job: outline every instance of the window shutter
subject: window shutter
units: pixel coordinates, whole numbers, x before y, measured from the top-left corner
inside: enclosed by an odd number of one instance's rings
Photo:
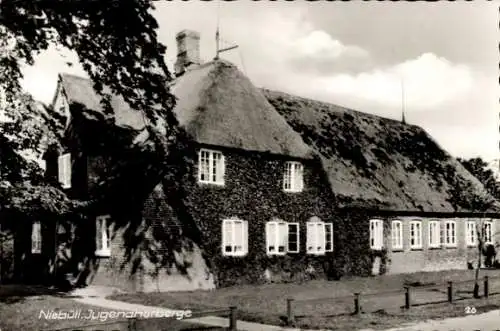
[[[229,253],[233,252],[232,241],[233,241],[232,236],[233,238],[233,230],[232,225],[233,227],[233,222],[229,220],[224,220],[223,222],[222,231],[223,251],[225,253]]]
[[[316,245],[315,240],[315,223],[307,223],[307,229],[306,227],[307,233],[306,242],[307,252],[314,252],[315,250],[314,245]]]
[[[285,253],[286,251],[286,243],[288,235],[288,228],[286,224],[287,223],[281,222],[277,224],[277,238],[276,236],[277,241],[277,245],[278,253]]]
[[[225,164],[225,158],[223,154],[221,153],[220,152],[218,160],[217,175],[217,182],[221,183],[224,182]]]
[[[246,254],[248,253],[248,240],[249,236],[248,227],[248,221],[243,221],[242,225],[243,229],[243,253]]]
[[[267,245],[266,249],[268,253],[275,253],[277,249],[276,244],[276,223],[274,222],[269,222],[267,223],[266,224],[266,239]]]

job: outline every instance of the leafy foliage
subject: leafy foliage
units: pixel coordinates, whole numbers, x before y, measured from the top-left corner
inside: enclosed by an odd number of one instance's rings
[[[500,183],[496,179],[492,170],[488,169],[488,165],[485,161],[480,158],[462,159],[459,158],[458,161],[460,161],[463,166],[482,183],[489,193],[496,198],[500,198]]]

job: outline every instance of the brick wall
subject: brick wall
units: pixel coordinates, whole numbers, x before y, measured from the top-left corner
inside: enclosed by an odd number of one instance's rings
[[[387,274],[407,273],[421,271],[434,271],[452,269],[467,269],[467,263],[471,262],[476,265],[478,251],[476,247],[467,246],[466,241],[466,225],[467,221],[475,221],[477,225],[481,223],[481,219],[454,218],[442,219],[430,218],[402,217],[401,218],[385,219],[389,227],[392,220],[398,220],[402,221],[403,229],[403,249],[393,249],[390,231],[386,233],[384,240],[384,246],[387,247],[388,255],[388,261]],[[429,221],[439,221],[442,227],[447,220],[456,221],[456,228],[457,243],[456,247],[446,247],[442,244],[438,247],[429,247]],[[410,246],[410,221],[422,221],[422,249],[412,249]],[[495,236],[495,242],[500,242],[500,220],[494,220]]]

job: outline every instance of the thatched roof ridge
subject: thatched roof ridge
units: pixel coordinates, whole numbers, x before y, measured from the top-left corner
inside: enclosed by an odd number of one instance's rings
[[[180,123],[197,142],[210,145],[220,146],[243,149],[249,151],[267,152],[301,158],[309,158],[312,150],[304,143],[302,139],[271,106],[260,90],[253,85],[249,79],[232,64],[225,61],[219,60],[204,64],[195,69],[189,70],[172,84],[171,91],[177,98],[177,104],[174,110]]]
[[[357,206],[365,208],[424,211],[433,212],[477,211],[492,203],[493,199],[489,196],[481,183],[473,176],[455,159],[446,152],[420,127],[322,102],[299,97],[284,93],[262,89],[267,99],[295,131],[300,133],[305,142],[320,155],[333,192],[338,198],[341,206]]]

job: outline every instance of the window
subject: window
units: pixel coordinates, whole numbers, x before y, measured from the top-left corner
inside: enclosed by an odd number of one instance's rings
[[[456,236],[456,222],[454,221],[446,221],[445,223],[444,236],[444,245],[451,247],[455,247],[457,245]]]
[[[41,226],[40,222],[35,222],[32,224],[31,245],[31,252],[35,254],[37,254],[41,253],[42,239],[41,230]]]
[[[333,224],[331,223],[326,223],[324,224],[325,228],[325,251],[328,252],[333,252]]]
[[[477,241],[476,236],[477,230],[475,221],[468,221],[466,224],[466,244],[469,246],[475,246]]]
[[[299,192],[303,190],[303,165],[299,162],[285,162],[285,168],[283,186],[284,191],[291,192]]]
[[[222,254],[228,256],[243,256],[247,254],[248,250],[248,222],[238,219],[227,219],[223,220],[222,229]]]
[[[392,249],[402,249],[403,247],[403,243],[402,239],[403,235],[402,222],[397,220],[393,221],[392,220],[391,227],[392,247]]]
[[[108,257],[111,255],[110,246],[110,238],[111,234],[109,220],[111,216],[105,215],[107,216],[98,216],[96,219],[96,249],[95,256]]]
[[[411,221],[410,224],[410,248],[415,249],[423,248],[422,247],[422,226],[420,221]]]
[[[483,235],[485,245],[489,244],[493,244],[493,234],[494,236],[493,222],[489,221],[484,221],[484,227],[483,225],[484,231],[484,237]]]
[[[299,248],[299,230],[298,223],[288,223],[281,221],[272,221],[267,223],[266,224],[266,240],[267,254],[274,255],[283,255],[287,253],[287,252],[294,253],[298,252]]]
[[[58,173],[59,181],[61,184],[63,188],[70,188],[71,186],[71,157],[69,153],[68,153],[60,156],[59,155],[58,162]]]
[[[202,149],[199,153],[198,176],[199,182],[220,185],[224,185],[225,162],[224,155],[220,152]]]
[[[370,245],[371,249],[381,249],[383,246],[383,221],[381,220],[370,220]]]
[[[333,251],[333,223],[326,223],[322,222],[319,218],[313,217],[307,224],[307,236],[306,240],[307,252],[309,254],[322,254]]]
[[[428,235],[428,243],[429,247],[433,248],[440,247],[441,241],[441,235],[440,222],[438,221],[431,221],[429,222]]]

